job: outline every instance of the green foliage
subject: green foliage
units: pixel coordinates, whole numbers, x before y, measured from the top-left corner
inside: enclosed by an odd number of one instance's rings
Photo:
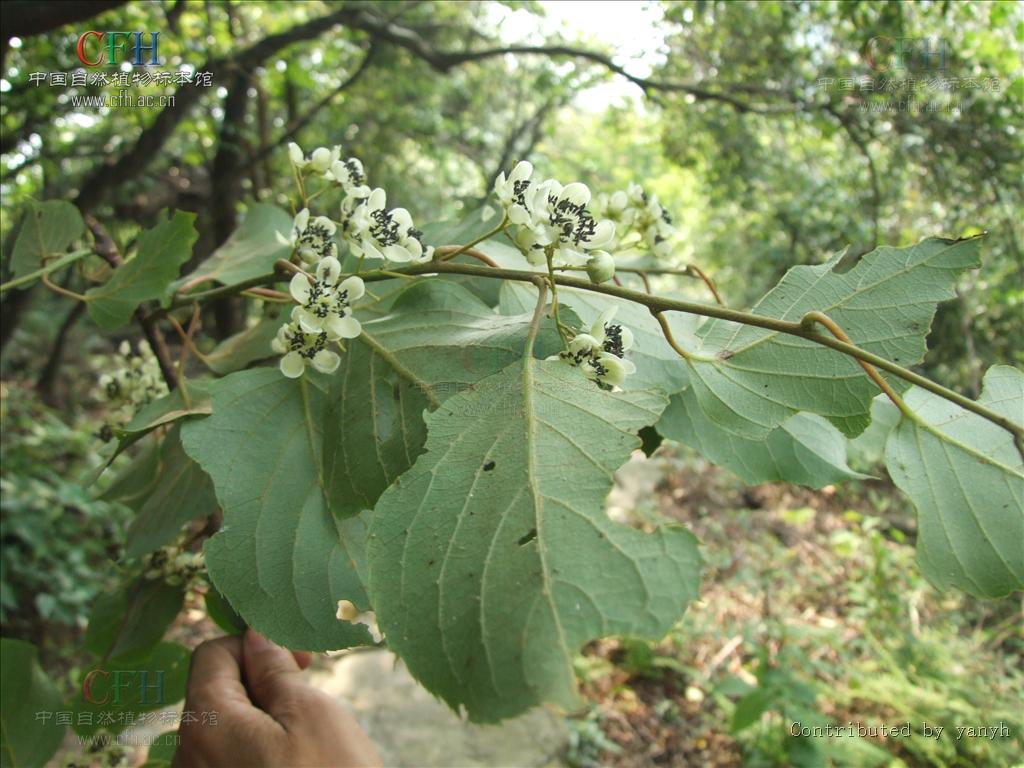
[[[83,234],[86,225],[76,207],[65,201],[53,200],[41,203],[31,202],[27,207],[11,257],[11,270],[14,278],[20,278],[42,267],[44,260],[62,254],[68,246]]]
[[[575,371],[527,357],[469,391],[452,397],[429,417],[426,451],[400,483],[384,493],[375,509],[368,550],[371,592],[381,629],[415,675],[453,707],[464,706],[471,720],[494,721],[548,700],[570,708],[577,703],[571,663],[572,653],[590,638],[611,632],[656,637],[664,633],[696,594],[700,560],[692,535],[679,528],[661,528],[647,535],[613,523],[603,514],[602,502],[611,484],[611,473],[640,442],[632,433],[655,420],[666,404],[663,396],[641,391],[614,395],[596,390]]]
[[[692,400],[708,419],[733,434],[752,439],[764,438],[796,411],[806,410],[826,417],[848,435],[858,435],[867,425],[871,401],[878,389],[851,358],[836,354],[818,344],[760,328],[716,320],[700,328],[701,345],[687,362],[691,382],[682,399]],[[902,365],[913,365],[924,357],[926,333],[937,303],[952,296],[952,283],[963,270],[978,266],[977,239],[950,241],[932,238],[906,249],[881,248],[864,257],[852,270],[837,273],[838,255],[818,267],[795,266],[753,309],[757,314],[798,322],[809,310],[823,311],[865,349]]]
[[[141,576],[126,582],[118,591],[104,595],[96,601],[90,618],[83,646],[103,662],[130,661],[149,654],[161,640],[167,628],[182,608],[185,591],[179,586],[172,586],[159,579],[149,579]]]
[[[665,436],[696,449],[714,463],[728,467],[749,484],[783,480],[818,488],[840,481],[866,477],[848,468],[846,461],[846,441],[841,433],[824,418],[805,412],[799,412],[790,417],[763,439],[749,439],[730,433],[707,418],[693,399],[675,395],[658,423],[658,431]]]
[[[213,416],[183,425],[181,444],[211,478],[224,514],[224,526],[204,547],[211,579],[232,606],[257,630],[289,647],[320,651],[369,642],[365,627],[339,622],[335,617],[337,600],[348,599],[358,606],[368,606],[365,589],[353,561],[362,542],[358,538],[360,518],[343,521],[330,515],[322,459],[330,382],[325,376],[286,380],[276,368],[237,372],[212,384]],[[231,449],[225,451],[224,440],[229,436]]]
[[[944,34],[951,73],[964,80],[1017,77],[1006,4],[673,2],[651,45],[669,53],[655,64],[644,107],[626,101],[587,117],[564,110],[577,94],[610,75],[600,55],[567,56],[562,33],[536,35],[561,51],[557,57],[459,54],[506,44],[506,8],[486,3],[411,4],[395,17],[384,3],[359,4],[359,17],[382,26],[334,25],[329,35],[273,47],[322,11],[309,3],[194,7],[169,10],[163,53],[169,60],[223,63],[228,79],[194,100],[135,122],[106,107],[81,120],[75,97],[100,91],[71,84],[66,93],[26,86],[23,76],[71,49],[71,27],[23,38],[5,51],[3,194],[27,209],[2,281],[26,277],[46,262],[65,292],[84,293],[88,317],[104,332],[123,330],[141,306],[180,356],[181,388],[145,408],[118,435],[106,465],[130,448],[134,458],[93,492],[78,482],[87,432],[25,407],[16,445],[4,438],[4,549],[0,610],[22,632],[77,623],[100,588],[118,574],[122,583],[96,601],[83,648],[101,663],[162,665],[181,672],[184,650],[160,642],[182,605],[185,589],[139,576],[138,564],[119,560],[125,506],[136,513],[127,533],[128,560],[169,544],[190,521],[206,516],[209,615],[226,630],[250,625],[284,645],[319,650],[371,643],[370,633],[337,617],[339,600],[377,612],[387,642],[432,691],[476,720],[497,720],[543,701],[576,703],[571,657],[589,639],[616,632],[656,638],[670,628],[696,594],[701,559],[690,533],[650,518],[640,532],[612,521],[603,512],[615,472],[638,446],[650,456],[665,436],[696,449],[748,482],[786,481],[818,487],[866,477],[887,441],[888,472],[919,509],[919,563],[936,585],[997,597],[1024,586],[1022,461],[1008,431],[892,374],[883,373],[907,403],[899,417],[852,357],[764,326],[763,318],[797,322],[810,310],[827,313],[859,346],[905,368],[921,366],[979,395],[980,373],[991,364],[1020,359],[1020,248],[1013,211],[1021,206],[1019,129],[1023,90],[984,88],[930,117],[880,108],[914,91],[827,90],[819,78],[857,78],[866,31],[895,38]],[[283,379],[274,367],[245,370],[271,356],[271,341],[290,310],[282,279],[267,280],[258,310],[242,310],[237,295],[206,304],[193,318],[208,356],[170,334],[173,323],[188,324],[183,286],[235,285],[271,271],[275,260],[292,256],[277,238],[293,225],[279,180],[292,177],[283,144],[293,138],[363,158],[392,205],[450,220],[423,228],[430,246],[465,244],[502,229],[502,212],[479,207],[498,173],[526,156],[605,192],[639,181],[676,214],[681,233],[670,264],[628,253],[619,267],[678,267],[699,253],[735,308],[778,281],[749,314],[700,322],[711,306],[665,313],[671,344],[651,306],[561,285],[557,314],[530,327],[538,291],[529,283],[425,269],[366,275],[370,293],[355,306],[363,333],[343,343],[340,367],[332,374]],[[604,391],[563,362],[536,361],[565,351],[569,335],[586,330],[611,306],[637,344],[625,358],[637,367],[623,392]],[[57,328],[40,304],[15,338],[24,350],[5,359],[5,382],[38,377],[41,396],[77,404],[80,391],[51,385],[62,358],[78,354],[74,312]],[[816,690],[766,656],[732,720],[738,735],[777,715],[814,717]],[[76,189],[80,208],[105,221],[127,257],[123,266],[64,254],[86,230],[80,210],[67,201],[33,202]],[[1018,424],[1024,397],[1019,373],[999,364],[990,368],[978,403]],[[450,262],[544,273],[499,234]],[[801,739],[781,736],[773,758],[793,765],[840,758]],[[689,297],[669,275],[619,275],[617,283],[661,296]],[[152,28],[153,8],[127,4],[108,13],[109,28]],[[976,277],[980,226],[988,226],[992,266]],[[628,641],[635,671],[654,665],[643,641]],[[338,216],[337,190],[301,191]],[[966,238],[912,242],[925,227]],[[860,547],[857,537],[836,535],[835,557]],[[3,296],[5,324],[29,293]],[[344,250],[343,272],[374,271]],[[884,568],[872,575],[872,600],[885,594]],[[849,241],[850,257],[820,260]],[[193,378],[201,362],[219,379]],[[799,653],[780,659],[790,667],[805,663]]]
[[[168,284],[176,277],[181,266],[191,255],[191,248],[197,237],[194,225],[195,215],[179,211],[139,236],[137,254],[114,272],[106,284],[90,289],[86,295],[89,316],[101,327],[108,330],[116,329],[128,322],[135,310],[143,301],[163,298],[168,290]]]
[[[5,638],[0,641],[0,653],[3,659],[0,676],[0,694],[2,701],[0,708],[0,764],[5,768],[27,767],[34,768],[45,765],[61,743],[65,728],[55,723],[55,713],[63,708],[63,701],[57,688],[40,668],[35,647],[23,641]],[[36,716],[38,712],[51,713],[50,718]]]
[[[924,572],[939,588],[953,586],[979,596],[999,597],[1024,587],[1024,458],[1007,431],[928,392],[914,389],[907,394],[906,401],[914,415],[905,417],[889,438],[886,449],[886,463],[895,483],[912,498],[919,511],[918,559]],[[996,366],[987,372],[980,402],[1012,421],[1024,414],[1024,373],[1005,366]]]
[[[325,476],[332,512],[344,516],[372,508],[378,497],[407,468],[421,451],[426,435],[420,413],[435,408],[448,397],[497,372],[520,356],[531,315],[498,316],[464,287],[437,281],[406,287],[395,300],[387,317],[364,324],[362,334],[352,342],[337,375],[331,395],[331,407],[325,421]],[[540,355],[555,354],[560,347],[558,335],[552,323],[547,323],[537,345]],[[364,449],[370,443],[376,447],[373,453]]]
[[[130,558],[141,557],[172,541],[184,525],[191,520],[211,514],[218,508],[211,480],[182,449],[180,439],[180,426],[174,425],[158,446],[150,446],[128,466],[106,492],[104,498],[121,502],[135,511],[136,515],[128,529],[125,555]]]
[[[43,621],[55,631],[83,626],[92,601],[110,584],[109,562],[118,556],[124,539],[122,528],[127,519],[127,510],[119,505],[96,499],[79,481],[96,439],[87,425],[76,429],[65,424],[54,412],[34,399],[32,393],[15,386],[5,386],[2,404],[3,431],[0,443],[0,502],[4,533],[0,561],[0,615],[7,631],[30,632],[33,625]]]
[[[270,272],[277,258],[288,258],[291,248],[277,239],[277,235],[287,238],[292,230],[292,216],[275,205],[257,204],[250,207],[241,223],[228,240],[203,261],[199,268],[172,284],[176,290],[186,283],[198,282],[200,278],[231,285]]]

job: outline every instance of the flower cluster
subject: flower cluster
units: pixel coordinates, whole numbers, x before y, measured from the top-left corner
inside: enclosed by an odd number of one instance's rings
[[[671,240],[676,231],[669,214],[660,204],[656,195],[648,195],[639,184],[631,183],[625,191],[620,190],[610,195],[604,194],[596,195],[590,206],[596,215],[604,216],[615,223],[617,237],[614,243],[609,245],[609,250],[616,251],[623,247],[631,247],[642,242],[655,256],[664,257],[671,253],[672,244]],[[630,233],[637,233],[640,242],[626,243],[626,239]]]
[[[494,191],[510,223],[517,227],[515,241],[531,263],[542,265],[550,258],[553,266],[586,266],[597,260],[601,261],[600,270],[595,263],[595,273],[602,277],[614,264],[609,254],[601,250],[614,240],[615,224],[607,219],[596,219],[588,207],[592,196],[585,184],[575,182],[564,186],[554,179],[538,181],[533,178],[533,166],[525,160],[517,164],[507,178],[502,172],[495,181]]]
[[[148,344],[144,340],[138,344],[138,355],[133,354],[131,344],[127,341],[122,341],[113,360],[105,361],[104,368],[114,368],[114,372],[101,374],[97,381],[103,397],[109,404],[110,426],[122,426],[128,423],[143,406],[168,393],[168,388],[162,376],[159,365]]]
[[[591,328],[589,333],[577,333],[569,342],[565,351],[549,359],[560,359],[580,368],[586,377],[595,381],[601,389],[616,390],[624,383],[626,376],[635,372],[634,364],[624,358],[625,352],[633,346],[633,335],[629,329],[612,321],[618,307],[611,307],[604,311]]]
[[[290,378],[296,378],[302,375],[309,364],[322,373],[330,373],[337,369],[341,358],[327,347],[328,343],[357,337],[361,331],[361,324],[352,314],[351,303],[364,295],[365,287],[361,278],[354,275],[340,281],[341,267],[337,259],[327,256],[318,263],[314,281],[304,274],[295,274],[290,283],[290,292],[297,305],[293,308],[290,321],[280,328],[272,344],[274,351],[283,355],[280,364],[281,373]]]
[[[279,241],[293,248],[305,264],[314,265],[324,258],[332,258],[337,256],[337,245],[333,237],[337,228],[335,223],[327,217],[317,216],[312,218],[308,208],[304,208],[295,217],[290,239],[279,235]]]
[[[423,262],[433,257],[433,248],[422,244],[423,233],[416,229],[408,211],[403,208],[386,209],[386,194],[383,189],[369,187],[362,163],[356,158],[341,159],[341,147],[315,149],[308,159],[299,146],[291,142],[288,148],[290,161],[300,175],[317,175],[343,191],[344,196],[340,206],[340,235],[354,255],[361,258],[384,259],[395,262]],[[298,249],[300,257],[308,263],[315,263],[318,259],[337,255],[333,238],[337,230],[334,222],[321,215],[310,220],[309,209],[304,209],[296,217],[291,239],[284,242]]]
[[[422,244],[422,232],[415,229],[410,213],[404,208],[386,209],[386,191],[377,187],[364,198],[346,196],[341,206],[341,232],[352,253],[361,258],[384,259],[395,262],[422,262],[433,257],[433,248]]]
[[[204,555],[201,551],[189,552],[184,550],[183,542],[180,540],[174,544],[162,547],[143,558],[143,576],[149,580],[161,580],[172,586],[184,585],[187,589],[192,587],[205,571]]]

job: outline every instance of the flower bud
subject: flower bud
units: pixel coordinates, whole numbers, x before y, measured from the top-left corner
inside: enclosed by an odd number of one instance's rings
[[[615,263],[613,257],[608,253],[604,251],[594,251],[586,265],[586,270],[592,282],[598,284],[609,280],[615,275]]]
[[[310,164],[315,172],[322,173],[326,172],[330,167],[332,160],[332,156],[331,151],[325,147],[320,147],[312,152]]]

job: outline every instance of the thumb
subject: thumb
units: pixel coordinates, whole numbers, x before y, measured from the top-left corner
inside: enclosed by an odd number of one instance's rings
[[[307,687],[302,679],[300,668],[291,652],[273,643],[250,628],[245,633],[243,645],[243,663],[247,690],[254,703],[279,721],[283,721],[296,712],[295,703],[296,695]]]

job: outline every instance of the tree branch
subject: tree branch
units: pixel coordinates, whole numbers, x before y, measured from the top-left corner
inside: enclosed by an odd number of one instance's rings
[[[675,311],[715,318],[783,333],[809,340],[879,368],[948,400],[994,423],[1010,432],[1018,444],[1024,443],[1024,429],[984,406],[923,376],[867,350],[818,331],[800,321],[788,321],[733,309],[719,305],[662,297],[609,284],[595,284],[587,280],[565,276],[553,276],[552,281],[557,285],[609,295],[645,306],[653,313]],[[414,276],[437,274],[452,274],[527,282],[534,282],[542,273],[440,261],[429,261],[386,271],[382,270],[359,273],[365,283],[390,279],[397,275]],[[173,309],[195,301],[205,301],[227,295],[233,295],[253,286],[271,284],[282,279],[279,271],[263,275],[233,286],[227,286],[190,295],[173,301],[168,309]]]
[[[174,91],[174,105],[164,108],[151,125],[144,129],[132,146],[113,163],[99,165],[85,178],[74,201],[75,205],[84,213],[93,211],[114,188],[142,172],[159,152],[179,124],[206,93],[207,89],[184,83]],[[225,59],[209,59],[200,67],[200,71],[209,71],[216,77],[234,68],[243,71],[250,71],[272,55],[291,44],[316,37],[353,16],[354,12],[347,7],[328,15],[297,25],[286,31],[269,36]]]

